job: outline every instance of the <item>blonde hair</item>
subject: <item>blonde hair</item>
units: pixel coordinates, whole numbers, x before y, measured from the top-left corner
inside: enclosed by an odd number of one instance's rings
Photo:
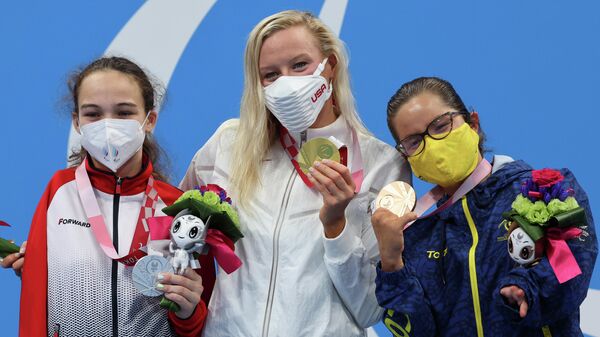
[[[261,182],[260,177],[261,166],[270,148],[276,140],[279,123],[271,113],[266,109],[259,69],[259,56],[264,40],[274,33],[294,26],[301,25],[307,28],[318,42],[321,53],[326,57],[333,54],[337,60],[333,84],[333,97],[338,110],[358,133],[370,134],[360,119],[356,111],[354,98],[351,91],[348,70],[348,58],[343,42],[321,21],[310,13],[292,10],[287,10],[272,15],[264,19],[256,25],[250,34],[246,45],[244,71],[245,79],[240,111],[240,121],[237,129],[236,140],[233,146],[233,158],[231,170],[231,187],[236,195],[238,203],[242,206],[247,206],[252,192]]]

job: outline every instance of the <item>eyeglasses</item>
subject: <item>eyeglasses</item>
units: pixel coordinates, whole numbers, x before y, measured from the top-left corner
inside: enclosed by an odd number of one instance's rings
[[[403,139],[396,145],[396,149],[405,156],[409,157],[418,155],[425,149],[425,136],[428,136],[433,139],[438,140],[447,137],[453,128],[453,120],[456,115],[463,115],[467,121],[468,120],[469,112],[462,110],[464,111],[452,112],[447,112],[439,116],[428,125],[425,131],[419,134],[414,134]]]

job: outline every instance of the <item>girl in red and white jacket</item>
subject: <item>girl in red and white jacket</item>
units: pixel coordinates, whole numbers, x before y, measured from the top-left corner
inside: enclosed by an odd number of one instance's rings
[[[22,264],[22,288],[20,312],[20,336],[199,336],[206,317],[206,306],[214,281],[214,268],[209,255],[201,258],[202,269],[197,273],[189,268],[183,275],[161,274],[156,288],[164,292],[165,297],[179,305],[180,309],[177,313],[168,312],[159,306],[160,297],[146,297],[134,288],[131,267],[144,253],[148,240],[147,217],[163,215],[161,209],[175,201],[182,191],[164,182],[164,175],[152,165],[158,162],[159,149],[150,134],[157,122],[155,107],[157,93],[149,78],[140,67],[125,58],[108,57],[96,60],[73,77],[69,84],[73,100],[72,122],[81,136],[82,148],[70,157],[72,167],[57,172],[50,181],[37,207],[29,233],[26,256],[14,255],[3,261],[3,266],[14,266],[18,275]]]

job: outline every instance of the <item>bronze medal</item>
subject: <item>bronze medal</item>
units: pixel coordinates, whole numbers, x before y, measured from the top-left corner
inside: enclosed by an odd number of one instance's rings
[[[416,204],[416,194],[413,188],[407,183],[399,181],[395,181],[385,186],[380,192],[375,201],[375,209],[382,207],[387,209],[399,217],[413,210]]]

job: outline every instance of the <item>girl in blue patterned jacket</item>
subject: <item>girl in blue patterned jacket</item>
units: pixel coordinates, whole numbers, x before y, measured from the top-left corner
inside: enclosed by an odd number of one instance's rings
[[[405,229],[406,225],[418,217],[412,212],[399,217],[384,209],[378,209],[373,215],[372,223],[378,240],[381,258],[377,271],[377,297],[380,305],[387,309],[383,318],[385,325],[397,336],[582,336],[579,324],[579,308],[587,293],[597,253],[597,241],[587,196],[568,169],[560,170],[564,179],[561,184],[570,188],[570,192],[586,213],[582,234],[566,241],[582,273],[561,283],[547,256],[542,256],[536,264],[528,267],[518,266],[507,252],[508,223],[501,213],[511,210],[513,202],[520,193],[523,182],[532,178],[532,168],[522,161],[515,161],[505,156],[495,156],[490,166],[482,156],[483,135],[476,112],[469,112],[449,82],[436,78],[419,78],[403,85],[388,103],[388,124],[397,144],[397,148],[408,160],[415,175],[421,179],[436,184],[444,196],[437,202],[440,207],[450,198],[450,206],[432,216],[421,218]],[[467,184],[462,184],[477,170],[484,173],[461,198],[457,198]]]

